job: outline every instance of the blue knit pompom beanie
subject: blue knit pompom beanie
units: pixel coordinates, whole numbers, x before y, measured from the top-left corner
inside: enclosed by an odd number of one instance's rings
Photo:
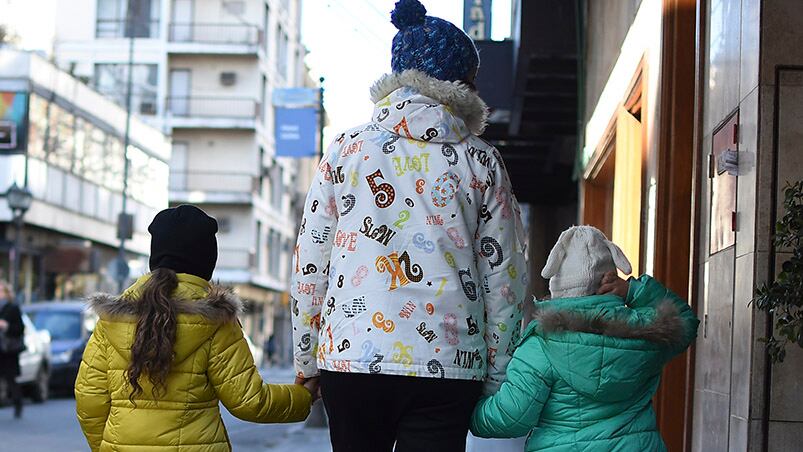
[[[410,69],[416,69],[432,77],[446,81],[472,81],[479,66],[479,55],[472,39],[452,23],[436,17],[426,16],[426,8],[417,0],[399,0],[391,14],[391,21],[399,30],[392,42],[392,57],[391,64],[393,72],[398,73]]]

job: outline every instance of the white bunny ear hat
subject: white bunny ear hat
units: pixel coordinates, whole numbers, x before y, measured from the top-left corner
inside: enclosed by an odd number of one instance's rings
[[[631,264],[618,246],[608,240],[602,232],[591,226],[574,226],[563,232],[548,256],[547,262],[541,274],[545,278],[550,280],[549,285],[552,299],[588,296],[595,294],[599,287],[604,274],[618,269],[627,274],[632,272]]]

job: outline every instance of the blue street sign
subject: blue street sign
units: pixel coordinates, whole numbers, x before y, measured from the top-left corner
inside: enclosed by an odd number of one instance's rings
[[[276,157],[311,157],[316,155],[316,141],[318,134],[318,111],[314,108],[275,108]]]
[[[491,39],[491,20],[492,0],[464,0],[464,16],[463,29],[472,39],[478,41]]]
[[[314,88],[278,88],[273,91],[272,101],[274,106],[279,107],[308,107],[317,106],[319,103],[319,90]]]

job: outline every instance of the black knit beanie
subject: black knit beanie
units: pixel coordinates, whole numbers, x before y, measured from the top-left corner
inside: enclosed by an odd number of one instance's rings
[[[215,235],[218,230],[217,222],[200,209],[191,205],[181,205],[174,208],[165,209],[157,214],[148,228],[151,237],[151,254],[149,264],[151,271],[161,268],[171,269],[177,273],[188,273],[210,281],[217,261],[217,243]]]

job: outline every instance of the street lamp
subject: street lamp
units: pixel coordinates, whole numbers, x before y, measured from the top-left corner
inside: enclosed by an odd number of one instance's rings
[[[24,222],[23,218],[25,214],[29,209],[33,201],[33,195],[27,187],[20,187],[14,182],[5,194],[9,207],[12,212],[15,231],[15,239],[11,254],[12,260],[12,288],[14,296],[17,296],[19,274],[21,255],[20,257],[22,234],[22,229]]]

